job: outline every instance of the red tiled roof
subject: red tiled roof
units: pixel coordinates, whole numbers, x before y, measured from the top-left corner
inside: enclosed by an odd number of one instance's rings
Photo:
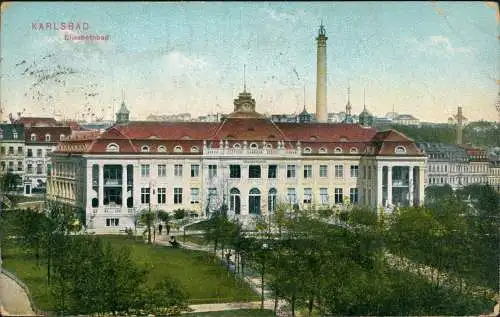
[[[367,142],[371,140],[376,133],[376,129],[372,128],[364,128],[357,124],[329,123],[276,123],[280,130],[291,140],[298,140],[305,141],[310,140],[317,141],[338,142],[342,140],[350,142]]]
[[[203,122],[164,122],[142,121],[137,121],[124,124],[118,124],[107,130],[103,136],[104,138],[108,131],[114,128],[125,136],[131,139],[145,139],[153,137],[156,137],[160,139],[170,140],[191,139],[199,140],[210,139],[220,124],[221,123]]]
[[[46,142],[45,137],[48,133],[50,136],[50,143],[59,142],[61,135],[68,136],[72,133],[71,128],[68,126],[64,127],[60,126],[32,126],[25,129],[25,140],[27,143],[32,142]],[[31,136],[33,133],[36,137],[36,141],[31,141]]]
[[[224,120],[215,133],[211,138],[212,140],[233,139],[253,141],[257,141],[288,140],[288,138],[273,122],[266,118],[257,118],[253,117],[247,118],[235,117],[231,117]]]

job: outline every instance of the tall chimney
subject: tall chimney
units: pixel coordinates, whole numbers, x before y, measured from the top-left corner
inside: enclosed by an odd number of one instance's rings
[[[319,122],[327,122],[327,102],[326,79],[327,70],[326,51],[326,41],[327,39],[324,26],[321,24],[318,35],[317,39],[317,61],[316,104],[316,117]]]

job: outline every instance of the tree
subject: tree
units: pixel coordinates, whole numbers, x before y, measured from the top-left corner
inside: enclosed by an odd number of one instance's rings
[[[454,193],[452,187],[448,184],[446,184],[442,186],[432,185],[434,186],[427,186],[425,189],[425,204],[428,205],[434,204],[443,200],[449,199],[454,197]]]
[[[22,181],[22,178],[17,174],[15,174],[11,172],[8,172],[2,176],[2,187],[7,191],[16,191],[19,184],[20,185]]]
[[[152,287],[147,287],[145,292],[144,301],[144,305],[148,310],[154,314],[164,314],[167,312],[180,314],[180,310],[187,307],[186,302],[188,298],[188,295],[184,289],[180,286],[180,282],[173,278],[168,277],[168,278],[158,282]],[[168,310],[173,308],[178,310],[172,312]]]

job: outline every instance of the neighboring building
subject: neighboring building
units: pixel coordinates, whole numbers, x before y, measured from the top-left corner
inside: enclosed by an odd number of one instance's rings
[[[204,116],[200,116],[198,117],[198,121],[203,122],[220,122],[221,118],[221,115],[217,113],[218,114],[209,114]]]
[[[500,192],[500,151],[496,151],[496,152],[490,154],[489,157],[488,183],[489,184],[497,191]]]
[[[59,141],[71,135],[72,131],[69,126],[64,127],[56,126],[33,126],[31,127],[25,128],[25,163],[24,192],[26,195],[46,193],[46,181],[47,177],[51,172],[51,166],[50,159],[47,155],[55,149]]]
[[[458,145],[462,148],[466,150],[469,162],[469,164],[466,169],[466,184],[488,184],[489,162],[487,152],[485,149],[478,148],[467,145]]]
[[[255,102],[250,93],[243,91],[234,102],[234,111],[221,122],[165,122],[129,121],[115,125],[98,136],[82,136],[63,140],[52,154],[53,169],[48,185],[48,197],[85,209],[87,228],[106,229],[133,227],[137,213],[144,209],[172,211],[179,208],[189,209],[205,216],[226,203],[229,209],[228,213],[244,221],[273,212],[278,202],[285,202],[303,207],[341,205],[347,201],[376,208],[384,206],[422,204],[424,199],[424,172],[426,157],[409,138],[394,130],[378,132],[374,128],[351,124],[311,123],[288,123],[274,122],[255,111]]]
[[[393,118],[392,117],[388,117],[388,118],[392,118],[392,122],[393,124],[408,125],[418,125],[420,124],[420,120],[417,118],[409,114],[400,114],[402,115],[398,115]]]
[[[469,159],[466,150],[458,146],[452,144],[434,143],[419,143],[418,146],[426,153],[428,158],[427,163],[425,181],[426,186],[442,186],[448,183],[454,190],[459,189],[466,185],[468,180]]]
[[[270,120],[277,123],[280,122],[297,123],[299,120],[298,116],[294,114],[274,114],[273,116],[272,114]]]
[[[373,125],[376,126],[389,126],[394,123],[393,122],[391,118],[381,117],[376,117],[375,116]]]
[[[148,116],[146,120],[149,121],[191,121],[191,114],[189,113],[180,113],[182,114],[164,115],[154,115],[152,114]]]
[[[24,129],[23,124],[0,124],[0,173],[4,174],[8,172],[16,174],[22,178],[24,175],[24,158],[25,152]],[[19,188],[21,191],[21,184]]]
[[[12,121],[14,122],[12,123],[23,124],[25,128],[29,128],[33,126],[57,126],[58,124],[57,120],[55,118],[49,117],[21,117]]]

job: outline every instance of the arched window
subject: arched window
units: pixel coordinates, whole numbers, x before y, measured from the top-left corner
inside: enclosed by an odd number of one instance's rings
[[[32,133],[30,137],[31,142],[32,141],[36,141],[36,134],[34,133]]]
[[[303,152],[308,154],[312,152],[311,148],[310,147],[306,147],[306,149],[305,147]]]
[[[230,211],[234,213],[235,214],[240,214],[241,203],[240,198],[240,191],[236,188],[232,188],[230,191]]]
[[[272,149],[272,144],[268,143],[266,143],[265,148],[268,149]]]
[[[358,152],[358,148],[357,147],[354,147],[350,148],[350,153],[353,154],[357,154]]]
[[[192,146],[191,148],[191,152],[199,152],[199,148],[196,146]]]
[[[277,190],[275,188],[271,188],[269,191],[268,196],[268,211],[271,213],[275,211],[276,209],[277,194]]]
[[[343,151],[341,147],[337,147],[334,149],[334,153],[339,154],[339,153],[343,153]]]
[[[260,190],[256,188],[252,188],[249,192],[249,214],[261,215],[260,203],[261,199],[261,195]]]
[[[238,149],[242,148],[241,147],[241,144],[239,143],[235,143],[233,146],[233,148]]]
[[[323,147],[322,146],[319,150],[319,153],[322,154],[327,153],[327,149]]]
[[[108,144],[106,148],[106,152],[119,152],[119,147],[118,145],[114,143],[109,143],[111,144]]]
[[[149,152],[149,146],[145,145],[144,144],[141,148],[141,152]]]
[[[405,154],[406,152],[406,148],[403,146],[400,145],[396,147],[395,150],[395,154]]]
[[[157,151],[160,152],[166,152],[166,147],[164,145],[160,145],[159,147],[158,145]]]
[[[257,149],[258,147],[259,146],[255,143],[251,143],[250,146],[251,149]]]
[[[183,150],[181,146],[179,145],[177,146],[175,146],[174,151],[175,152],[182,152]]]

